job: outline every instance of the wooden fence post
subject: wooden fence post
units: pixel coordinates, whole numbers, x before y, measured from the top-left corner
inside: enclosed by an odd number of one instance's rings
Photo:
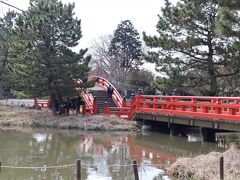
[[[81,180],[81,160],[77,160],[77,180]]]
[[[137,163],[135,159],[133,162],[133,167],[135,180],[139,180],[138,172],[137,167]]]
[[[223,180],[224,178],[224,161],[223,157],[220,157],[220,180]]]

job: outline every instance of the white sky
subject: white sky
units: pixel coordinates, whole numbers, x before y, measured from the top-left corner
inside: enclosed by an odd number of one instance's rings
[[[79,44],[78,49],[83,48],[89,47],[94,39],[107,34],[112,34],[115,29],[120,22],[127,19],[131,21],[141,36],[143,31],[147,32],[148,35],[156,34],[156,25],[158,21],[158,14],[160,14],[161,6],[164,5],[164,0],[62,0],[63,3],[75,2],[75,12],[77,17],[81,20],[81,24],[82,32],[83,36]],[[24,10],[26,10],[28,6],[28,0],[2,0]],[[0,17],[9,9],[9,7],[0,3]],[[178,0],[172,0],[172,2],[176,2]]]

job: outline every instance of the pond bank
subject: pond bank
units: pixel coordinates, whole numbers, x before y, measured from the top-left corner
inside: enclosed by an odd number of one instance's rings
[[[231,145],[229,149],[224,152],[210,152],[209,154],[203,155],[199,155],[195,157],[186,157],[178,158],[176,162],[174,163],[168,168],[167,173],[168,175],[173,176],[179,179],[195,179],[204,180],[208,179],[215,180],[219,180],[220,178],[220,169],[219,171],[220,163],[220,157],[224,157],[224,179],[228,179],[231,180],[235,179],[239,179],[240,175],[240,150],[235,145]]]
[[[66,116],[53,116],[50,110],[37,110],[16,106],[8,106],[0,104],[0,126],[7,127],[30,127],[34,128],[39,127],[47,128],[64,129],[69,129],[90,130],[113,131],[133,131],[137,130],[136,123],[131,121],[127,121],[117,117],[108,117],[103,115],[85,116],[78,115],[78,116],[74,115]]]

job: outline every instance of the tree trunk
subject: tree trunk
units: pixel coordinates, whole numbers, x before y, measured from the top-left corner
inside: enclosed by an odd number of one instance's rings
[[[212,96],[216,96],[218,93],[217,78],[215,74],[214,70],[209,70],[209,73],[208,73],[210,77],[210,90],[208,94],[206,95]]]

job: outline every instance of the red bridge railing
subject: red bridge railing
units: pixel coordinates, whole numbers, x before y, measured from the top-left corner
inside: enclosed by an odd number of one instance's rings
[[[49,108],[51,104],[51,100],[49,98],[48,100],[44,99],[34,99],[34,106],[38,105],[39,106],[42,108]]]
[[[117,110],[109,108],[110,109],[104,113],[109,114],[114,114],[119,115],[123,111],[122,115],[127,114],[128,119],[132,119],[136,113],[152,113],[162,115],[160,114],[167,115],[177,115],[186,117],[203,118],[218,120],[240,120],[240,112],[239,114],[240,106],[240,98],[232,97],[215,97],[193,96],[162,96],[142,95],[138,95],[133,99],[132,99],[129,107],[121,108]]]
[[[123,107],[123,99],[122,97],[116,88],[107,80],[99,76],[93,76],[92,78],[94,79],[98,79],[97,84],[97,85],[101,87],[106,91],[107,91],[108,87],[111,86],[112,86],[114,90],[113,91],[112,97],[114,101],[117,105],[119,108]]]
[[[86,103],[84,109],[85,107],[84,111],[86,111],[82,113],[85,113],[94,114],[95,112],[96,107],[94,107],[94,99],[91,93],[87,92],[81,92],[81,96],[82,96],[85,102]]]

